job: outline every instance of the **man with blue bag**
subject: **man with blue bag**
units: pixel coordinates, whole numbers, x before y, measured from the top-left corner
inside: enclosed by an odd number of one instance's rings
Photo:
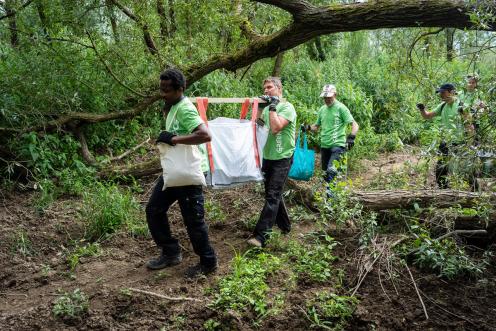
[[[295,148],[296,114],[295,110],[292,104],[286,101],[282,103],[280,100],[282,96],[282,84],[280,79],[276,77],[268,77],[263,84],[264,94],[261,98],[265,100],[269,105],[263,109],[262,117],[265,126],[269,128],[268,138],[263,150],[263,155],[262,172],[264,177],[265,195],[265,202],[258,222],[254,231],[253,238],[247,240],[249,244],[256,247],[264,247],[275,222],[283,233],[288,233],[291,229],[289,218],[282,194],[292,162],[293,155]]]
[[[324,179],[327,184],[331,183],[339,172],[336,163],[341,161],[345,152],[353,147],[355,138],[359,128],[359,126],[351,114],[349,109],[342,103],[336,99],[337,90],[334,85],[329,84],[324,86],[320,97],[323,98],[325,104],[319,109],[318,114],[317,122],[309,128],[313,131],[317,131],[320,127],[321,165],[324,172]],[[332,193],[329,187],[327,187],[327,196],[331,197]],[[347,137],[346,132],[351,123],[351,132]]]

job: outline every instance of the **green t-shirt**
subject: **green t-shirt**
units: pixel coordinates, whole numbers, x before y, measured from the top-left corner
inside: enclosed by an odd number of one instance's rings
[[[166,119],[166,130],[177,135],[187,135],[192,133],[199,125],[204,124],[196,108],[189,99],[185,97],[180,101],[171,107]],[[202,154],[202,171],[205,172],[209,170],[208,157],[205,144],[200,144],[199,148]]]
[[[459,111],[459,107],[463,107],[463,104],[457,97],[454,102],[450,104],[443,102],[436,106],[436,107],[433,111],[437,116],[441,116],[441,137],[448,141],[462,141],[464,137],[464,127],[463,122],[462,115]]]
[[[269,160],[278,160],[291,157],[293,155],[295,148],[296,116],[296,112],[292,104],[288,102],[281,102],[276,107],[276,111],[277,115],[289,121],[288,125],[283,128],[280,132],[274,135],[270,130],[269,111],[268,107],[265,107],[262,114],[265,123],[269,128],[269,134],[263,152],[263,158]]]
[[[458,96],[458,99],[467,107],[474,107],[477,101],[480,101],[481,95],[480,96],[481,92],[476,89],[473,91],[461,91]]]
[[[324,105],[319,109],[316,125],[320,126],[320,137],[321,147],[325,148],[340,147],[346,147],[346,130],[348,125],[355,121],[349,110],[346,106],[337,100],[330,106]]]

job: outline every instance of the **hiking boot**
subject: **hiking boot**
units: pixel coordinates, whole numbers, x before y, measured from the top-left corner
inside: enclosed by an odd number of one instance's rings
[[[195,278],[201,276],[205,276],[214,272],[217,270],[218,265],[216,262],[214,265],[210,266],[206,266],[199,263],[198,264],[190,267],[186,270],[185,275],[188,278]]]
[[[164,254],[161,254],[161,256],[155,259],[150,260],[146,265],[148,269],[155,270],[161,269],[172,266],[177,265],[182,262],[182,256],[181,254],[174,256],[168,256]]]
[[[248,244],[254,247],[261,248],[263,245],[261,241],[255,237],[248,239],[247,242]]]

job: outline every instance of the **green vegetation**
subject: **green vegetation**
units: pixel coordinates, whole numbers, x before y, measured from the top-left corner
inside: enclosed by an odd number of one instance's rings
[[[67,262],[71,271],[74,271],[79,264],[82,257],[95,257],[101,255],[101,246],[97,243],[90,243],[82,246],[76,245],[68,256],[67,258]]]
[[[290,312],[315,329],[346,329],[358,304],[357,298],[346,296],[355,285],[355,275],[345,274],[347,260],[367,256],[380,261],[374,266],[364,257],[364,270],[387,267],[389,277],[406,263],[424,273],[434,274],[446,281],[484,278],[491,251],[475,251],[458,235],[435,239],[454,230],[456,218],[473,218],[479,225],[493,221],[495,205],[483,197],[469,208],[425,206],[415,201],[401,209],[372,212],[351,197],[356,186],[368,190],[409,190],[432,189],[439,143],[443,140],[439,118],[424,121],[415,106],[422,101],[430,111],[441,102],[434,89],[444,82],[453,82],[459,91],[465,89],[467,73],[480,75],[479,90],[487,107],[477,120],[479,127],[477,143],[470,134],[449,156],[449,188],[466,191],[484,190],[476,182],[477,176],[493,181],[496,174],[494,157],[483,158],[480,154],[496,151],[496,63],[494,29],[496,7],[493,1],[443,1],[443,7],[431,12],[425,10],[439,1],[424,1],[414,22],[407,22],[403,0],[393,3],[399,14],[392,11],[370,31],[360,23],[376,21],[382,1],[308,0],[311,5],[322,7],[310,16],[319,18],[318,12],[345,7],[351,13],[367,8],[358,23],[343,14],[333,16],[333,25],[349,27],[353,32],[333,31],[323,19],[316,24],[296,24],[297,31],[284,29],[303,18],[280,7],[256,1],[243,0],[139,1],[9,0],[0,2],[0,177],[3,192],[29,196],[30,206],[52,223],[52,204],[68,200],[79,217],[52,227],[61,234],[60,255],[71,279],[84,258],[100,256],[108,239],[120,235],[140,244],[151,241],[143,206],[150,190],[140,177],[151,172],[136,169],[156,157],[155,139],[164,126],[163,101],[157,98],[159,73],[167,67],[181,68],[188,78],[187,97],[252,97],[262,94],[262,80],[271,74],[282,77],[283,96],[296,106],[297,124],[314,124],[323,102],[319,95],[324,84],[336,84],[338,100],[346,104],[361,128],[352,149],[338,166],[343,170],[332,190],[334,197],[327,199],[319,168],[313,182],[297,184],[314,192],[316,211],[307,209],[296,189],[285,192],[292,222],[306,231],[284,236],[275,229],[266,249],[238,252],[228,266],[230,271],[213,284],[209,294],[214,311],[223,316],[207,316],[194,327],[210,330],[227,330],[235,328],[225,324],[226,315],[261,328],[267,319]],[[248,198],[239,194],[234,202],[213,198],[205,200],[205,215],[214,232],[228,224],[247,237],[261,215]],[[29,220],[33,229],[8,223],[8,250],[23,263],[38,258],[47,240]],[[79,318],[88,312],[88,298],[79,288],[56,299],[52,314],[61,318]],[[240,105],[210,104],[207,117],[239,117]],[[165,330],[186,328],[190,317],[187,310],[169,314]],[[418,157],[419,162],[409,161],[396,168],[383,157],[394,153]],[[379,163],[379,173],[361,184],[358,174],[369,175],[365,159]],[[262,201],[264,194],[263,183],[254,184],[248,191]],[[150,277],[156,283],[166,282],[172,272],[161,271]],[[319,133],[308,133],[309,147],[318,149]],[[356,256],[342,258],[340,247],[351,245]],[[301,287],[308,296],[295,305],[292,296]],[[47,278],[52,268],[43,260],[40,274]],[[450,20],[437,21],[444,9]],[[131,291],[123,289],[121,293],[131,298]],[[327,35],[316,35],[321,31],[332,31]],[[387,246],[400,240],[396,247]]]
[[[115,185],[106,186],[102,184],[96,184],[91,191],[83,193],[83,207],[80,214],[87,224],[86,237],[89,240],[96,241],[119,230],[122,226],[129,226],[132,234],[140,234],[145,233],[145,228],[137,226],[140,224],[140,217],[143,217],[142,213],[137,202],[129,191],[122,191]]]
[[[267,296],[271,288],[267,285],[268,276],[274,273],[280,269],[282,265],[281,259],[275,256],[262,252],[250,251],[242,255],[236,254],[232,262],[233,271],[230,275],[220,281],[218,291],[215,295],[213,306],[217,308],[237,310],[241,312],[252,311],[258,320],[269,312],[271,304]]]
[[[13,252],[22,255],[24,258],[33,254],[34,254],[34,249],[33,251],[32,243],[28,236],[27,232],[24,230],[19,230],[13,237],[13,246],[12,248]]]
[[[66,319],[71,319],[80,318],[88,312],[89,306],[89,302],[87,297],[81,290],[77,288],[71,293],[65,292],[55,300],[54,305],[52,311],[55,317]]]
[[[206,217],[210,224],[215,225],[224,223],[226,220],[227,215],[225,214],[219,201],[210,200],[206,200],[204,205]]]
[[[328,330],[344,330],[355,309],[359,302],[355,297],[343,296],[339,296],[333,293],[321,292],[316,294],[315,298],[307,302],[307,317],[311,323],[311,327]]]

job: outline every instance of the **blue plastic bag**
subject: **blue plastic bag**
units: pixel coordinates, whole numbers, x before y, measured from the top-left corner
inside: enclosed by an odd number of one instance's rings
[[[293,163],[289,173],[289,177],[296,180],[303,180],[308,181],[312,177],[314,173],[315,157],[315,150],[308,150],[306,133],[303,131],[303,147],[301,147],[301,130],[300,130],[296,144],[296,147],[293,160]]]

